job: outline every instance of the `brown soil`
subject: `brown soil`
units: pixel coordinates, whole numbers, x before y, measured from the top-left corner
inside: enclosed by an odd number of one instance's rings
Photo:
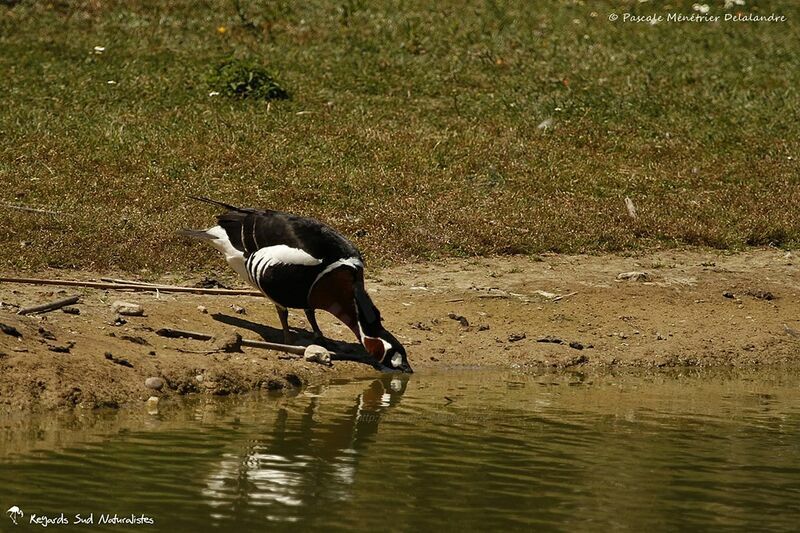
[[[715,251],[669,251],[636,256],[547,256],[539,258],[494,258],[399,266],[374,273],[367,283],[388,327],[406,346],[416,373],[456,366],[536,366],[587,370],[603,367],[756,366],[799,365],[800,352],[800,274],[795,254],[773,249],[726,254]],[[273,307],[263,298],[111,291],[36,286],[0,283],[0,323],[16,328],[22,337],[0,332],[0,409],[8,411],[36,407],[113,407],[155,396],[168,397],[187,393],[228,394],[263,389],[280,389],[339,378],[371,375],[377,371],[359,363],[337,362],[332,368],[287,358],[276,352],[244,347],[243,352],[212,352],[212,342],[158,337],[154,331],[164,326],[210,333],[222,337],[236,330],[249,339],[283,340]],[[40,315],[18,316],[17,307],[49,301],[80,293],[79,316],[56,311]],[[116,325],[111,303],[116,300],[137,302],[145,308],[145,317],[125,317],[126,324]],[[353,341],[349,330],[328,316],[320,316],[320,327],[344,349]],[[298,342],[309,343],[311,338],[302,311],[291,314],[289,323],[298,328]],[[40,272],[38,277],[92,279],[89,273]],[[158,392],[144,386],[147,377],[162,377],[166,385]],[[633,271],[646,272],[645,279],[620,281],[617,274]],[[191,280],[170,275],[160,282],[191,284]],[[237,314],[231,306],[242,306],[246,313]]]

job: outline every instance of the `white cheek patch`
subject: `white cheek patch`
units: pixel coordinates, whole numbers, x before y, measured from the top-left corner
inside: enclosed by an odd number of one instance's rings
[[[217,249],[222,252],[230,266],[241,276],[245,279],[249,279],[243,254],[240,250],[236,249],[230,241],[226,232],[221,226],[215,226],[205,231],[211,239],[211,244]]]
[[[392,356],[391,361],[392,366],[396,368],[401,366],[402,362],[402,355],[398,353]]]

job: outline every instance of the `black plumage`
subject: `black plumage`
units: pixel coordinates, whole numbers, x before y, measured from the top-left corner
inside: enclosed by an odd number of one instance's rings
[[[316,321],[314,310],[320,309],[330,312],[348,326],[371,354],[392,367],[410,371],[403,346],[383,328],[380,313],[364,288],[363,259],[361,253],[350,241],[329,226],[315,219],[293,215],[279,211],[236,207],[204,198],[195,198],[223,207],[227,211],[217,217],[218,226],[205,230],[190,230],[185,234],[210,240],[213,245],[225,254],[230,265],[268,297],[276,305],[287,343],[291,337],[288,325],[288,308],[304,309],[314,332],[320,339],[324,339]]]

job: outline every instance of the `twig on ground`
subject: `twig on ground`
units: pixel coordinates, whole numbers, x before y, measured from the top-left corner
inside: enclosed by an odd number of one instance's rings
[[[269,349],[300,355],[305,354],[305,347],[245,339],[241,339],[241,346]],[[189,338],[199,340],[211,340],[214,336],[207,334],[198,332],[188,331],[170,328],[162,328],[156,331],[157,335],[170,338]]]
[[[129,280],[104,277],[99,278],[102,282],[106,282],[118,284],[125,284],[141,286],[149,286],[151,287],[159,285],[153,283],[134,280]]]
[[[12,209],[24,211],[29,212],[49,214],[56,215],[62,215],[65,213],[55,211],[38,208],[34,208],[5,203],[0,203],[0,206]]]
[[[42,285],[73,286],[118,290],[123,289],[137,291],[153,291],[187,293],[210,295],[224,295],[263,296],[259,291],[248,289],[212,289],[189,287],[162,285],[148,285],[133,283],[117,283],[43,279],[35,278],[26,278],[0,277],[0,282]]]
[[[21,309],[16,313],[20,315],[25,315],[33,313],[40,313],[52,311],[63,307],[77,303],[81,297],[76,295],[71,297],[52,302],[24,308]]]
[[[298,346],[245,339],[241,339],[241,346],[274,350],[283,352],[301,357],[305,354],[306,346]],[[188,338],[198,340],[211,340],[213,336],[205,333],[168,328],[161,328],[155,332],[157,335],[169,338]],[[383,366],[378,362],[362,356],[334,352],[330,352],[331,361],[349,361],[363,363],[379,370],[384,370]]]
[[[553,301],[557,301],[568,298],[577,294],[579,293],[576,291],[563,295],[559,295],[552,298]]]

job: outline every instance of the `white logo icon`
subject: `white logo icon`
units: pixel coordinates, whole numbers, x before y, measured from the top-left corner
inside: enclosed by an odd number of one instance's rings
[[[23,511],[19,507],[15,505],[8,509],[7,513],[10,517],[15,525],[17,525],[17,518],[22,518],[24,515]]]

